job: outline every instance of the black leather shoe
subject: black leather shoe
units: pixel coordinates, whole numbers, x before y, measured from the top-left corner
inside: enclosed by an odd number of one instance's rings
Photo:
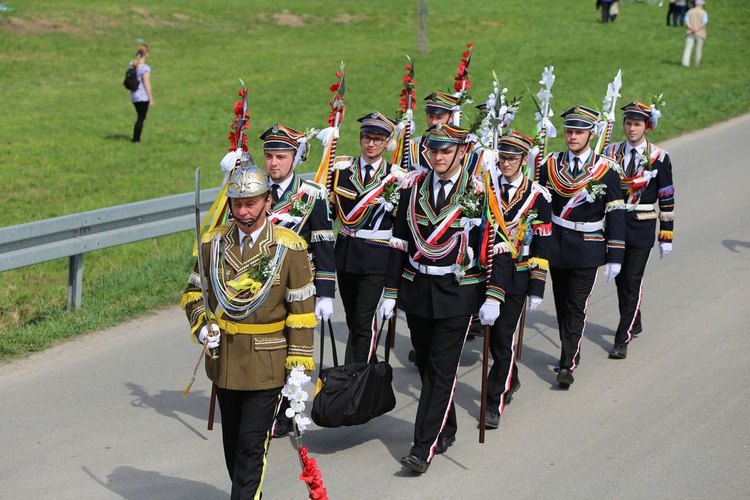
[[[292,429],[292,423],[291,419],[277,419],[276,422],[273,434],[273,438],[281,438],[285,437],[291,433]]]
[[[499,427],[500,415],[498,412],[487,410],[485,413],[485,427],[488,429],[496,429]]]
[[[438,443],[435,449],[434,454],[441,454],[445,453],[448,449],[455,441],[455,436],[449,437],[444,437],[440,436],[438,440]]]
[[[573,382],[574,382],[574,378],[570,369],[565,368],[561,368],[557,376],[557,381],[560,387],[564,389],[568,389]]]
[[[514,394],[520,387],[520,381],[514,385],[512,385],[505,397],[505,405],[509,405],[511,402]]]
[[[556,373],[558,373],[560,369],[560,363],[558,360],[554,366],[553,371]]]
[[[413,454],[409,454],[408,456],[401,458],[400,462],[402,466],[415,472],[420,474],[426,472],[429,466],[429,462]]]
[[[609,353],[609,359],[625,359],[627,355],[627,344],[615,344],[611,351]]]

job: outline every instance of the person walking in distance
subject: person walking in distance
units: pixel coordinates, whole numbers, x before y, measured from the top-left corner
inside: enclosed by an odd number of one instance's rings
[[[134,127],[132,139],[132,143],[139,143],[141,140],[142,129],[149,109],[154,106],[154,102],[151,83],[151,68],[146,62],[149,52],[149,48],[147,44],[142,44],[137,47],[137,53],[135,58],[130,64],[136,71],[138,82],[138,86],[135,90],[131,91],[131,101],[136,109],[137,117]]]

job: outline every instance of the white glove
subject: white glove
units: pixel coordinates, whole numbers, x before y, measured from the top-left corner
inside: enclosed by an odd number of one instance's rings
[[[668,242],[659,242],[659,248],[660,258],[662,258],[669,254],[672,250],[672,243]]]
[[[318,320],[327,321],[333,316],[333,299],[330,297],[319,297],[316,303],[315,310],[315,316]]]
[[[528,306],[528,310],[532,311],[537,309],[542,302],[543,298],[538,296],[532,295],[530,295],[529,298]]]
[[[395,312],[396,300],[388,298],[383,298],[380,302],[378,309],[379,316],[384,319],[387,320],[393,317]]]
[[[605,266],[605,274],[608,283],[612,281],[620,272],[621,268],[621,264],[617,263],[607,263]]]
[[[479,311],[478,316],[481,324],[486,326],[487,325],[493,325],[495,321],[496,321],[500,314],[500,302],[495,300],[490,299],[486,299]]]
[[[208,325],[204,325],[201,329],[199,333],[199,341],[210,349],[214,349],[219,347],[220,341],[220,332],[219,327],[215,323],[211,323],[211,334],[209,334],[209,330]]]

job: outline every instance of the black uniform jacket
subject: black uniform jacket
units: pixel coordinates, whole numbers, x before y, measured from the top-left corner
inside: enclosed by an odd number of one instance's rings
[[[285,191],[280,196],[278,202],[272,205],[269,220],[278,225],[292,230],[301,236],[307,242],[313,267],[314,281],[317,296],[334,298],[335,284],[335,263],[333,237],[333,228],[329,210],[326,189],[322,186],[313,182],[301,179],[294,173],[292,180]]]
[[[507,204],[502,198],[498,179],[492,179],[493,190],[488,196],[495,196],[503,210],[505,226],[511,241],[517,252],[517,256],[513,259],[510,253],[494,256],[491,282],[501,287],[507,295],[531,295],[543,297],[548,268],[549,250],[549,243],[551,231],[551,208],[549,191],[523,176],[523,181]],[[500,239],[496,237],[495,243],[501,243]],[[505,261],[503,255],[509,258]]]
[[[390,171],[392,165],[383,160],[367,186],[362,185],[359,161],[359,157],[352,159],[347,168],[337,169],[334,175],[332,190],[333,209],[340,226],[335,246],[336,268],[339,271],[358,274],[385,274],[389,251],[389,241],[394,219],[393,213],[386,211],[382,204],[372,203],[360,205],[361,201],[379,187]],[[376,238],[357,237],[356,233],[361,230],[368,231],[383,231],[381,235]]]
[[[398,298],[398,307],[407,313],[422,317],[441,319],[473,314],[477,312],[485,290],[485,276],[476,263],[479,255],[480,226],[473,226],[465,233],[465,227],[460,224],[461,218],[467,216],[458,208],[460,196],[466,191],[473,189],[470,177],[466,171],[462,170],[446,199],[446,204],[439,214],[435,213],[432,187],[434,172],[430,171],[408,187],[401,190],[385,284],[384,298]],[[454,271],[441,275],[420,271],[419,266],[428,266],[432,269],[453,267]],[[435,232],[445,222],[443,234]],[[440,252],[446,254],[437,257]]]
[[[552,195],[552,215],[553,221],[549,252],[551,266],[569,269],[577,269],[598,267],[608,263],[622,263],[624,258],[625,228],[624,207],[619,176],[615,169],[616,165],[612,160],[596,154],[592,151],[580,174],[574,178],[571,173],[567,152],[551,153],[541,165],[539,184],[547,188]],[[560,217],[570,222],[606,222],[603,230],[583,231],[564,227],[555,222],[555,216]],[[568,202],[579,200],[584,196],[583,189],[589,191],[591,201],[583,201],[579,204]]]
[[[638,166],[632,177],[626,177],[625,172],[627,159],[625,156],[626,142],[611,144],[604,151],[605,155],[612,157],[618,164],[623,196],[626,204],[625,216],[626,224],[626,245],[630,247],[643,248],[650,248],[654,245],[657,217],[660,223],[659,241],[672,242],[674,219],[674,192],[672,166],[669,153],[647,141],[644,161]],[[644,211],[644,205],[655,205],[658,201],[659,216],[654,209]]]

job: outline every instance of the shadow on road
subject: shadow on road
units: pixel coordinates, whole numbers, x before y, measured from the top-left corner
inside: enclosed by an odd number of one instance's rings
[[[187,414],[199,419],[207,419],[209,404],[209,397],[196,392],[191,392],[185,399],[181,391],[162,390],[155,394],[149,394],[142,386],[132,383],[125,384],[135,398],[131,403],[131,406],[146,409],[152,409],[161,415],[175,420],[182,424],[203,440],[209,439],[205,435],[182,418],[181,414]],[[219,414],[217,410],[216,423],[220,422]]]
[[[101,480],[91,471],[83,465],[82,470],[96,482],[121,497],[130,500],[165,500],[182,499],[223,500],[227,498],[227,493],[213,486],[182,478],[163,475],[157,472],[142,470],[127,466],[118,467],[107,476],[106,481]]]

